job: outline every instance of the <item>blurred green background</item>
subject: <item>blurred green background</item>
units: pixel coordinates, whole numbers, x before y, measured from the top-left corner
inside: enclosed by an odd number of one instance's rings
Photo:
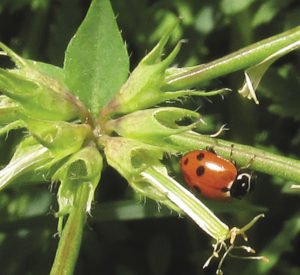
[[[154,202],[137,198],[122,178],[111,169],[107,168],[97,191],[92,217],[89,217],[75,274],[135,275],[192,274],[215,274],[216,262],[203,271],[202,266],[211,253],[211,239],[187,218],[180,218]],[[300,2],[296,0],[242,0],[202,0],[156,0],[113,0],[112,5],[123,37],[127,44],[132,69],[160,38],[165,27],[179,15],[183,20],[172,38],[169,49],[180,39],[187,39],[177,59],[178,66],[194,65],[210,61],[259,40],[284,31],[300,24]],[[221,138],[254,146],[300,160],[300,74],[300,50],[277,61],[267,73],[258,90],[259,105],[241,98],[234,92],[224,98],[218,97],[209,100],[196,98],[184,101],[192,109],[198,109],[207,123],[203,133],[214,133],[224,122],[230,130],[223,134]],[[255,261],[227,258],[223,270],[225,274],[300,274],[300,233],[299,195],[289,189],[291,182],[259,174],[256,191],[245,200],[228,203],[207,202],[217,215],[230,226],[242,226],[254,216],[262,212],[266,213],[266,218],[249,231],[250,244],[258,253],[269,257],[270,263],[266,264]],[[26,180],[0,193],[0,274],[48,274],[54,257],[58,239],[56,235],[56,221],[53,214],[57,209],[55,192],[58,188],[47,183],[34,183]],[[62,66],[66,45],[84,17],[90,2],[82,0],[0,0],[0,40],[25,57]],[[0,140],[0,162],[1,168],[8,162],[15,145],[24,132],[14,131]],[[227,87],[236,91],[243,83],[243,71],[206,83],[208,89]],[[165,159],[171,164],[173,176],[179,179],[177,159]]]

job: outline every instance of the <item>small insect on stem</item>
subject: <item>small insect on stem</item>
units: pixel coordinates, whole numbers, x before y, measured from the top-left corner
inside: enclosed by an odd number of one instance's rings
[[[250,170],[242,169],[238,169],[233,161],[225,159],[215,153],[213,149],[210,148],[206,150],[196,150],[189,152],[182,157],[180,161],[180,167],[187,185],[189,186],[205,197],[211,199],[225,201],[233,197],[236,198],[241,198],[250,192],[254,190],[253,174]]]

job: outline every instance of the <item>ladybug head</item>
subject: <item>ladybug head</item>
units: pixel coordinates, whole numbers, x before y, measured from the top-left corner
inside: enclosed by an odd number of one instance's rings
[[[236,198],[241,198],[247,194],[248,193],[254,190],[255,184],[255,180],[256,178],[254,174],[250,171],[246,169],[242,169],[240,170],[239,170],[235,180],[232,185],[230,189],[230,196]]]

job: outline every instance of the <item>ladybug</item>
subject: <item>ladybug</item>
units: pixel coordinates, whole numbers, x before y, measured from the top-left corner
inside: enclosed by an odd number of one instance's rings
[[[237,198],[241,198],[254,189],[254,176],[247,168],[237,169],[236,165],[230,160],[225,159],[215,153],[211,148],[207,150],[197,150],[189,152],[180,159],[180,167],[187,185],[193,188],[205,197],[216,200],[227,200],[232,197]]]

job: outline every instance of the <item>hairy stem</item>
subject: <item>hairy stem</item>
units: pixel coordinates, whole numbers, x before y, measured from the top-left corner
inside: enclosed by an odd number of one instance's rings
[[[69,275],[73,274],[80,248],[82,238],[83,230],[85,224],[86,218],[86,206],[90,189],[88,184],[82,184],[78,190],[75,203],[73,208],[69,216],[63,231],[56,254],[53,265],[51,271],[50,275]]]
[[[291,181],[300,182],[300,161],[268,152],[264,150],[245,145],[238,144],[233,142],[202,135],[192,132],[174,136],[170,138],[172,143],[178,144],[182,151],[202,148],[211,147],[219,154],[224,157],[229,159],[232,151],[232,157],[239,166],[246,166],[250,164],[251,169],[271,175],[281,177]]]
[[[179,71],[175,73],[168,75],[165,80],[166,84],[166,89],[170,90],[187,89],[206,81],[246,68],[258,63],[283,48],[295,42],[300,40],[300,25],[290,30],[255,43],[231,54],[211,62],[190,68],[191,69],[186,68],[181,72]]]

